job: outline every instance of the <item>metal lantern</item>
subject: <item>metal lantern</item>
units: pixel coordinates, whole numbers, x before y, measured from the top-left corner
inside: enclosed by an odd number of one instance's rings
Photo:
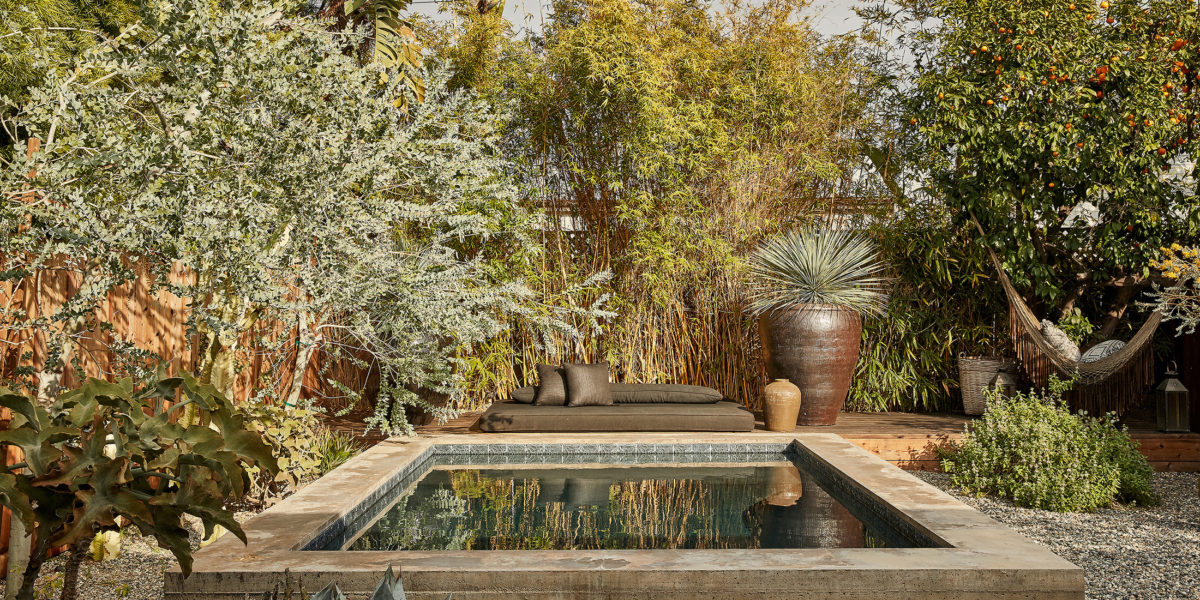
[[[988,388],[995,390],[1001,395],[1005,397],[1011,397],[1015,395],[1018,389],[1018,383],[1014,375],[1006,371],[1000,370],[991,381]]]
[[[1190,432],[1190,424],[1188,391],[1182,383],[1177,378],[1177,368],[1173,362],[1166,372],[1166,378],[1156,387],[1155,392],[1157,407],[1157,423],[1159,431],[1168,432]]]

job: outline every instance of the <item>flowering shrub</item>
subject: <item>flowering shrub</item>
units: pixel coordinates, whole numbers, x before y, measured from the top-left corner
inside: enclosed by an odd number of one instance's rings
[[[1154,306],[1165,318],[1179,321],[1178,333],[1191,333],[1200,323],[1200,248],[1183,246],[1176,243],[1168,247],[1161,248],[1161,259],[1151,261],[1152,267],[1158,270],[1164,278],[1173,282],[1170,287],[1164,288],[1157,286],[1151,294],[1155,300]]]
[[[943,468],[952,475],[952,482],[967,493],[994,495],[1010,499],[1017,505],[1063,512],[1089,510],[1111,504],[1113,500],[1144,505],[1156,504],[1159,500],[1150,487],[1152,469],[1123,428],[1118,429],[1112,415],[1096,418],[1070,413],[1060,396],[1070,385],[1053,380],[1049,389],[1041,392],[1019,393],[1009,398],[989,391],[988,408],[983,417],[968,426],[963,441],[943,457]]]

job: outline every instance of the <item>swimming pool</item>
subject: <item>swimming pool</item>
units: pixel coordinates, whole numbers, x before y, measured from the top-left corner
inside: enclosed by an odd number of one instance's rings
[[[586,435],[483,434],[386,441],[245,524],[249,547],[228,536],[197,553],[193,575],[185,580],[176,570],[167,574],[167,599],[237,600],[281,584],[313,591],[334,580],[349,593],[368,592],[388,565],[401,569],[409,598],[527,598],[632,598],[694,600],[699,597],[812,598],[1010,598],[1022,594],[1044,598],[1083,598],[1082,570],[864,450],[832,434],[779,435],[758,433],[706,435],[702,444],[676,434]]]

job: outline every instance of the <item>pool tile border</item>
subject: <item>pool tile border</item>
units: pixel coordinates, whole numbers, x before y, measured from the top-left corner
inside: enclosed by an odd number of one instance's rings
[[[193,575],[185,580],[176,568],[167,573],[164,590],[168,600],[238,600],[280,584],[286,569],[292,586],[315,590],[335,579],[350,598],[365,597],[388,564],[402,567],[411,600],[442,600],[450,590],[457,600],[495,600],[511,598],[612,598],[627,593],[643,598],[670,600],[734,596],[747,589],[762,600],[836,597],[846,600],[888,596],[890,600],[937,598],[1083,598],[1083,573],[1079,568],[861,448],[833,434],[714,434],[701,443],[679,434],[552,435],[476,434],[385,441],[244,524],[248,547],[228,535],[196,553]],[[926,533],[949,547],[862,549],[700,550],[391,552],[299,550],[330,541],[381,501],[395,485],[411,485],[436,459],[463,464],[503,464],[518,456],[521,462],[603,461],[640,460],[659,454],[672,462],[779,458],[794,440],[807,471],[848,478],[841,491],[866,503],[883,503],[900,515],[897,525]]]

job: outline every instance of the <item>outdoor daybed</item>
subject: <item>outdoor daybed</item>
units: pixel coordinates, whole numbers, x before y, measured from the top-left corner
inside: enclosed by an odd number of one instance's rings
[[[612,404],[587,406],[545,405],[533,404],[535,389],[531,387],[515,389],[509,399],[495,403],[481,416],[478,425],[483,432],[638,432],[663,431],[712,432],[741,432],[754,430],[754,415],[739,403],[727,400],[716,390],[699,386],[659,384],[615,384],[611,385]]]

